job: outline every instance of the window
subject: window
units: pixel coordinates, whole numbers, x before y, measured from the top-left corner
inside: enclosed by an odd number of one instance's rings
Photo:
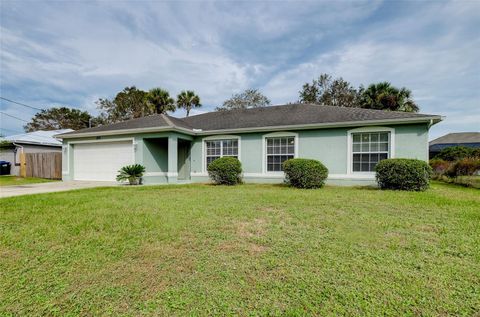
[[[227,139],[223,140],[217,140],[205,141],[206,151],[206,166],[208,167],[209,164],[216,159],[225,156],[230,156],[238,158],[238,139]]]
[[[295,154],[295,137],[291,136],[287,137],[266,137],[266,145],[267,149],[266,153],[267,157],[267,172],[278,172],[283,171],[283,164],[286,160],[294,158]]]
[[[377,163],[381,160],[389,158],[389,150],[390,132],[376,132],[372,133],[368,132],[369,133],[356,133],[352,134],[353,142],[352,141],[353,168],[353,172],[373,172]]]

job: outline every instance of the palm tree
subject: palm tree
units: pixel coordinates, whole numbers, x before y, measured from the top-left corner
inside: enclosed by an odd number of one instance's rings
[[[181,92],[177,97],[177,107],[180,108],[184,108],[186,111],[186,116],[188,117],[190,112],[192,108],[199,107],[201,107],[200,100],[199,96],[194,93],[194,91],[187,90],[189,91],[181,91]]]
[[[146,97],[147,102],[150,106],[154,108],[156,113],[159,114],[165,113],[168,111],[175,111],[175,103],[174,99],[170,97],[169,92],[163,89],[159,88],[152,88],[148,93]]]
[[[420,110],[418,106],[414,101],[412,97],[412,94],[410,90],[403,87],[404,88],[401,88],[399,93],[400,99],[398,111],[411,112],[417,112]]]
[[[404,88],[399,89],[393,86],[388,82],[381,82],[379,83],[369,85],[366,89],[361,89],[360,107],[362,108],[409,112],[418,112],[420,107],[413,101],[411,91],[403,87]]]

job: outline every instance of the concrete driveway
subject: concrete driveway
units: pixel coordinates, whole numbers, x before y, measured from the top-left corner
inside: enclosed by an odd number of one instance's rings
[[[34,184],[17,185],[0,187],[0,198],[16,196],[34,194],[56,192],[73,190],[78,189],[99,187],[112,186],[118,186],[119,184],[115,182],[91,181],[57,181],[59,182],[54,182]]]

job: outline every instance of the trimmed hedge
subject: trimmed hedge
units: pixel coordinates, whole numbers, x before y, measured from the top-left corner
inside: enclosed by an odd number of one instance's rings
[[[376,179],[381,189],[407,190],[414,191],[424,191],[429,187],[429,183],[432,173],[432,169],[425,161],[414,159],[402,159],[386,159],[379,162],[376,166]]]
[[[286,177],[286,182],[292,186],[298,188],[319,188],[323,186],[328,176],[328,169],[319,161],[311,159],[305,159],[297,158],[295,159],[289,159],[283,163],[283,167]]]
[[[234,185],[242,182],[241,176],[242,170],[241,163],[237,158],[231,157],[222,157],[215,160],[208,165],[207,169],[209,176],[215,184]]]

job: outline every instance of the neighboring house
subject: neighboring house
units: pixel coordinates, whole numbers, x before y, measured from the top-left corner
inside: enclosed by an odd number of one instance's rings
[[[448,134],[433,140],[429,142],[429,157],[432,158],[440,152],[445,148],[455,146],[463,146],[473,148],[480,148],[480,132],[466,132],[462,133],[450,133]]]
[[[283,182],[282,162],[293,157],[318,159],[329,168],[329,182],[343,184],[374,184],[374,167],[379,160],[396,157],[428,160],[428,132],[430,127],[442,120],[441,116],[410,113],[302,104],[291,104],[282,106],[213,112],[182,118],[177,118],[162,114],[145,117],[114,124],[79,130],[58,136],[63,139],[63,180],[101,180],[114,181],[119,168],[128,164],[137,163],[146,166],[144,178],[146,184],[208,181],[207,166],[214,159],[224,156],[235,156],[242,162],[244,181],[249,182]]]
[[[19,175],[20,171],[20,154],[23,149],[23,153],[61,152],[62,146],[62,142],[54,137],[55,135],[74,131],[71,129],[60,129],[62,130],[38,131],[27,133],[9,136],[0,139],[1,144],[0,147],[0,161],[7,161],[11,163],[11,175]]]

